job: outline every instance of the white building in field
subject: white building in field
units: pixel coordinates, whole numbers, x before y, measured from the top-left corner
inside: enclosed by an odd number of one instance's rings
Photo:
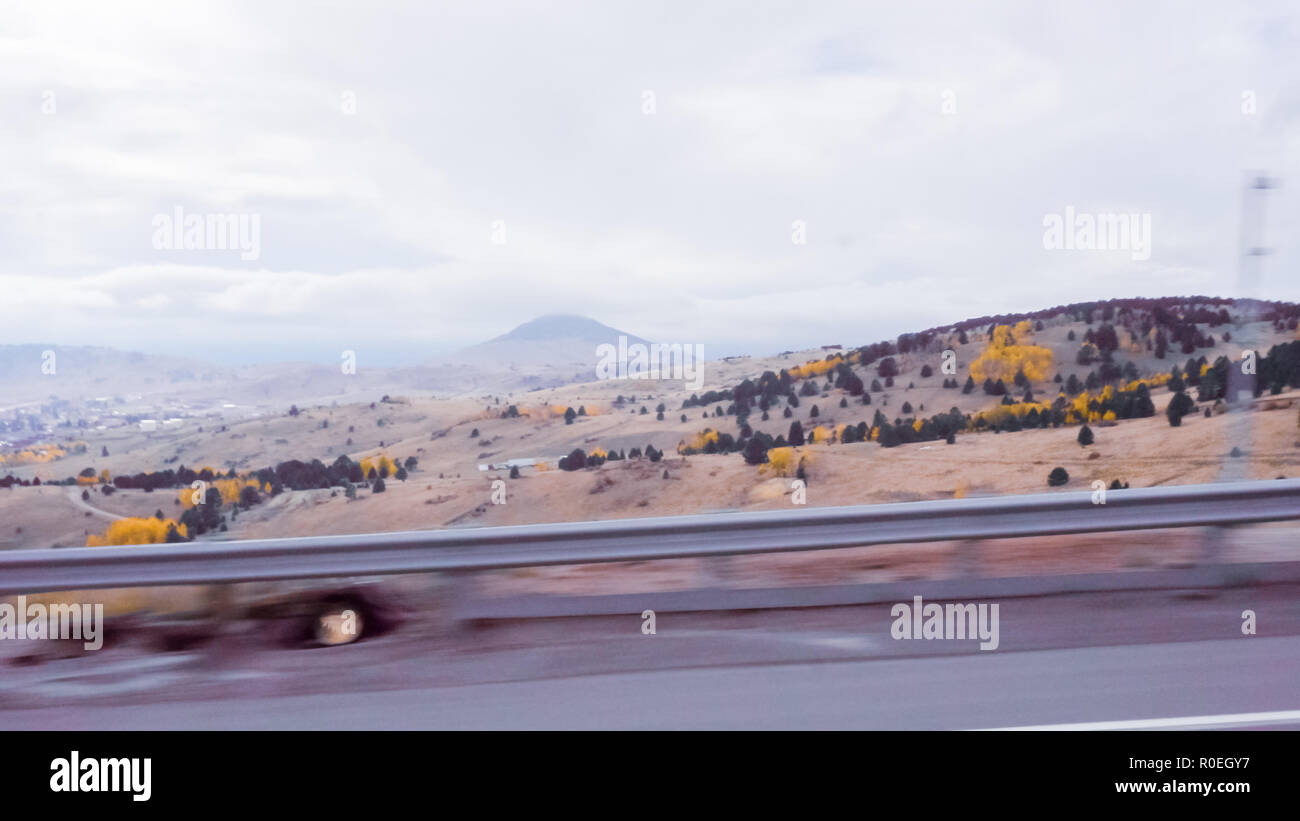
[[[526,458],[511,459],[500,463],[493,463],[479,464],[477,469],[481,472],[485,472],[489,470],[505,470],[515,467],[535,467],[540,460],[537,458],[530,457]]]
[[[151,419],[145,419],[139,421],[139,429],[144,432],[152,432],[157,430],[158,426],[158,421]]]

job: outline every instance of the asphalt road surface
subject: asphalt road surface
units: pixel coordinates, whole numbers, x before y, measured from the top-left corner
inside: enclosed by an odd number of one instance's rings
[[[142,704],[51,706],[0,712],[0,729],[551,729],[955,729],[1065,727],[1074,728],[1199,728],[1300,727],[1300,637],[1286,636],[864,660],[766,664],[659,670],[414,689]]]

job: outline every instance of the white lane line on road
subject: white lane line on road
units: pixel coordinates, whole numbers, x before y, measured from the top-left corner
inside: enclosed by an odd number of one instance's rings
[[[1300,722],[1300,710],[1163,718],[1019,726],[992,728],[982,728],[986,731],[1079,731],[1090,730],[1094,731],[1156,729],[1191,729],[1196,728]]]

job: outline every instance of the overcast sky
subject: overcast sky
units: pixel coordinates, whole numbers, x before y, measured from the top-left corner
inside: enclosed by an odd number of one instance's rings
[[[1244,173],[1265,168],[1282,186],[1267,195],[1268,258],[1258,297],[1300,300],[1293,241],[1300,223],[1300,27],[1295,2],[757,3],[440,3],[36,2],[0,6],[0,343],[99,344],[229,362],[306,358],[332,363],[348,348],[372,364],[410,363],[493,336],[545,312],[578,312],[652,340],[706,344],[706,354],[771,351],[834,342],[858,344],[963,318],[1122,295],[1237,294]],[[1044,216],[1076,212],[1150,214],[1152,253],[1044,249]],[[240,213],[260,220],[260,255],[244,261],[238,251],[155,249],[154,217],[181,208],[188,214]],[[792,242],[795,220],[806,225],[806,245]]]

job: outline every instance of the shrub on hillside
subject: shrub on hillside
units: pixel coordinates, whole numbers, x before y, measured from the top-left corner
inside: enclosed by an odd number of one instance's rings
[[[802,446],[805,442],[805,437],[802,426],[797,419],[790,426],[787,438],[791,446]]]
[[[743,456],[746,463],[755,466],[760,465],[767,461],[767,451],[762,440],[756,438],[752,438],[747,441],[743,452]]]
[[[1194,404],[1190,397],[1183,391],[1178,391],[1170,401],[1166,411],[1167,418],[1170,425],[1176,427],[1181,425],[1182,418],[1194,409]]]

